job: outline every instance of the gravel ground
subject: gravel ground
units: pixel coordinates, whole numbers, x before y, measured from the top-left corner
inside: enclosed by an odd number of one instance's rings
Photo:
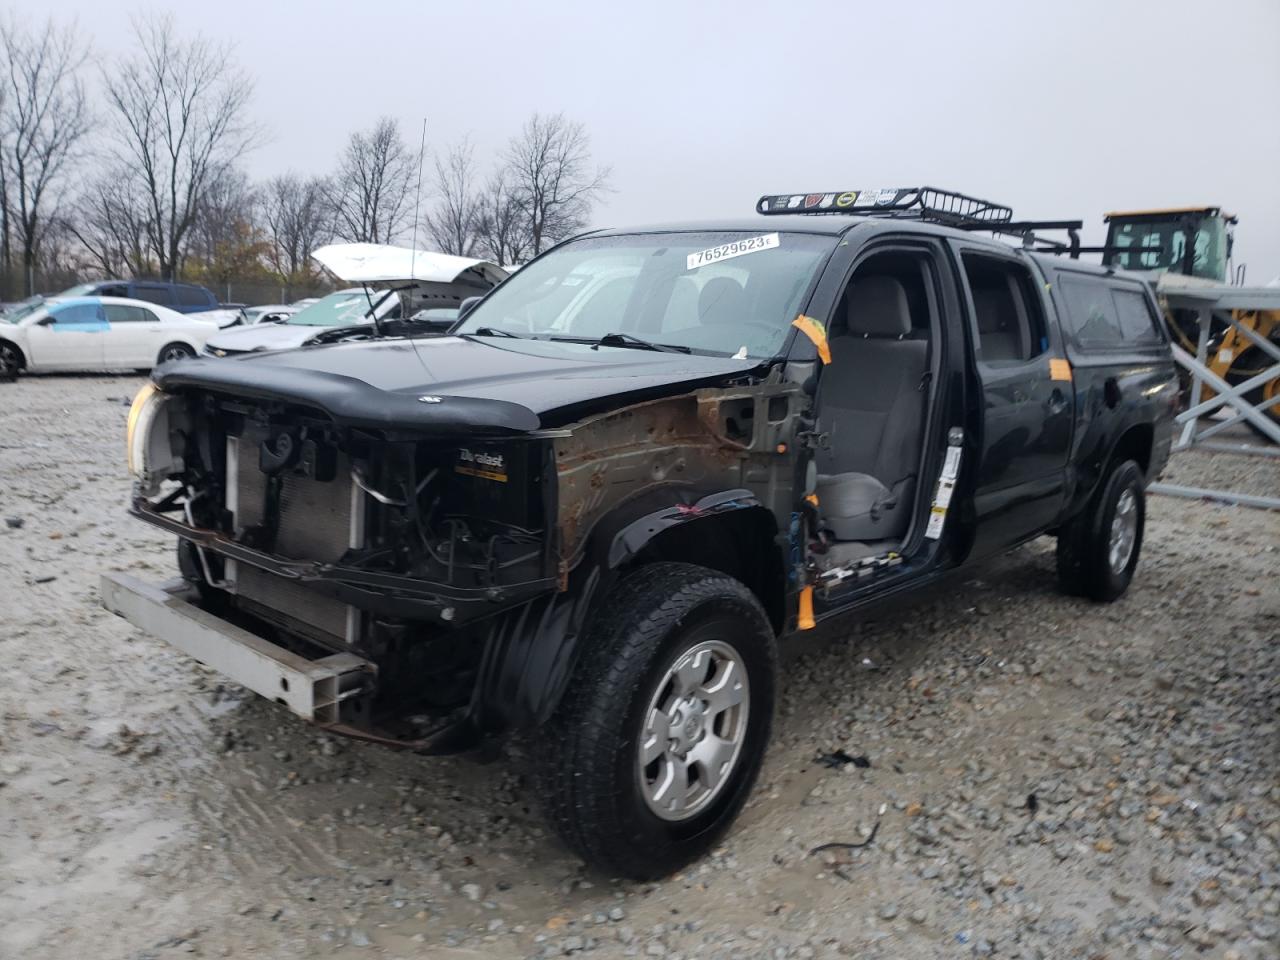
[[[487,757],[424,759],[323,736],[136,632],[98,607],[98,572],[123,569],[160,580],[173,572],[168,540],[124,515],[123,429],[134,377],[30,377],[0,388],[0,652],[9,666],[0,696],[0,955],[25,958],[213,956],[466,957],[819,957],[1280,958],[1280,620],[1280,514],[1153,497],[1142,566],[1126,599],[1104,608],[1055,592],[1051,542],[1037,542],[844,633],[811,641],[786,664],[775,740],[751,803],[714,856],[661,883],[637,885],[587,873],[542,829],[524,743],[510,742]],[[1206,457],[1180,459],[1172,472],[1184,484],[1222,476],[1280,491],[1280,463]],[[861,849],[809,853],[824,842],[867,842]],[[858,760],[832,767],[814,761],[836,750]]]

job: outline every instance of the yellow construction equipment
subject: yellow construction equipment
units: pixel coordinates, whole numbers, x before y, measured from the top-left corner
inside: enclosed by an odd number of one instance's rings
[[[1173,341],[1194,357],[1198,352],[1200,331],[1196,311],[1169,307],[1170,294],[1197,292],[1197,288],[1243,287],[1244,266],[1232,269],[1233,228],[1238,218],[1216,206],[1204,206],[1106,213],[1108,231],[1102,262],[1124,269],[1151,273]],[[1229,313],[1238,325],[1227,322],[1224,315],[1216,315],[1209,329],[1204,365],[1229,385],[1236,386],[1258,376],[1276,361],[1239,327],[1243,327],[1273,344],[1280,345],[1280,309],[1236,309]],[[1272,420],[1280,424],[1280,375],[1246,391],[1243,398],[1263,411]],[[1216,395],[1211,385],[1202,384],[1199,400],[1206,400]]]

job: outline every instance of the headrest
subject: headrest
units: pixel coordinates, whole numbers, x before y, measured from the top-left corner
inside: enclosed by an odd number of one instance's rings
[[[722,276],[711,279],[703,286],[699,295],[698,308],[700,323],[704,325],[738,322],[746,319],[748,303],[744,289],[732,278]]]
[[[1007,315],[1008,298],[992,287],[975,286],[972,291],[978,329],[983,333],[1004,332],[1011,328],[1010,319]]]
[[[909,308],[905,289],[900,281],[892,277],[875,275],[855,279],[848,293],[846,320],[848,332],[853,335],[902,337],[910,334],[912,328]]]

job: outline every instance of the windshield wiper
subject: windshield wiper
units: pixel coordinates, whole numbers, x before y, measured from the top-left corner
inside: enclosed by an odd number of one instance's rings
[[[675,352],[689,355],[692,351],[690,347],[682,345],[663,344],[651,342],[626,333],[613,332],[604,335],[595,341],[595,346],[601,346],[622,347],[649,350],[659,352]]]
[[[473,335],[484,336],[493,336],[522,339],[521,335],[500,328],[485,326],[469,332]]]

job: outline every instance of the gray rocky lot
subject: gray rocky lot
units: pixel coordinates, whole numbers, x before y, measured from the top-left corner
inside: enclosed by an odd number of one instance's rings
[[[187,661],[98,608],[97,573],[110,568],[159,579],[172,575],[172,545],[124,515],[123,428],[136,377],[30,377],[0,388],[0,654],[6,667],[0,691],[0,956],[32,958],[301,957],[817,957],[1280,958],[1280,514],[1153,497],[1143,561],[1129,596],[1107,608],[1057,593],[1050,541],[1036,543],[835,635],[812,638],[786,662],[774,744],[749,807],[712,857],[661,883],[637,885],[586,873],[543,828],[531,787],[529,744],[517,739],[476,758],[423,759],[321,735]],[[1236,485],[1280,489],[1276,462],[1188,456],[1170,470],[1184,484],[1230,476]],[[866,844],[811,853],[826,843]]]

